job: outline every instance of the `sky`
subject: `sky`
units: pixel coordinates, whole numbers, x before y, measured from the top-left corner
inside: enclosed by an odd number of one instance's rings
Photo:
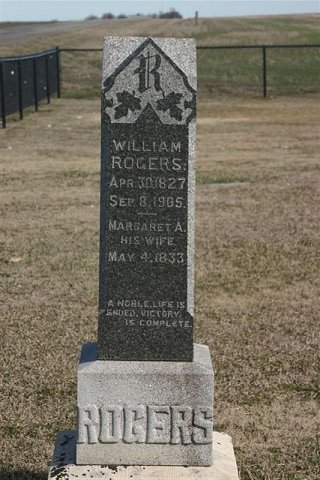
[[[39,21],[62,20],[81,20],[90,15],[95,15],[100,18],[103,13],[111,12],[116,16],[123,13],[129,15],[165,12],[173,8],[180,12],[184,18],[193,17],[198,9],[200,17],[213,17],[282,14],[295,13],[320,13],[320,0],[253,0],[249,1],[239,0],[118,0],[46,0],[0,0],[0,21]]]

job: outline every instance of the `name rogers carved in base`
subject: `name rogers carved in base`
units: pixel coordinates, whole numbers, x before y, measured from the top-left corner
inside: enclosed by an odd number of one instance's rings
[[[79,426],[78,443],[116,443],[120,442],[129,443],[164,444],[180,444],[184,445],[195,444],[212,444],[213,429],[212,414],[212,407],[193,407],[176,405],[172,406],[164,405],[138,405],[104,405],[100,407],[93,405],[78,407],[78,420]]]

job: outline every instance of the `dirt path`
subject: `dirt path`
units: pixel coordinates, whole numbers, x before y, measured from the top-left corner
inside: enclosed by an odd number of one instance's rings
[[[63,33],[68,33],[75,30],[84,28],[79,22],[46,22],[44,23],[30,23],[14,25],[7,24],[1,28],[1,41],[4,46],[6,46],[26,41],[30,41],[40,37],[55,35]]]
[[[55,36],[60,34],[79,33],[87,32],[94,31],[98,28],[100,32],[107,32],[119,35],[126,35],[130,29],[130,35],[141,35],[146,26],[150,27],[150,23],[154,23],[153,30],[153,34],[160,35],[168,31],[168,23],[155,20],[138,20],[126,19],[119,21],[107,22],[99,20],[93,20],[89,22],[44,22],[34,23],[2,24],[1,29],[1,41],[3,46],[9,46],[15,43],[28,42],[41,37]],[[181,25],[181,21],[173,21],[169,24],[171,28],[176,23]]]

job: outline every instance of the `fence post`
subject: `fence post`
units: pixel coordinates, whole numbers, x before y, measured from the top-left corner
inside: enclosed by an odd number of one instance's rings
[[[49,62],[48,55],[45,55],[45,59],[46,75],[46,87],[47,99],[47,103],[50,104],[50,86],[49,69]]]
[[[6,117],[5,100],[5,96],[4,79],[3,64],[4,63],[0,62],[0,86],[1,92],[0,90],[1,100],[1,108],[2,124],[2,128],[6,128]]]
[[[20,120],[24,119],[23,118],[23,106],[22,87],[22,79],[21,62],[19,59],[17,63],[18,75],[18,96],[19,108],[19,112]]]
[[[56,73],[57,77],[57,98],[61,98],[61,88],[60,81],[61,83],[60,68],[60,49],[58,45],[56,48],[56,63],[57,69]]]
[[[33,58],[33,77],[34,95],[34,103],[35,111],[38,111],[38,101],[37,82],[37,73],[36,58]]]
[[[263,61],[263,95],[265,99],[267,96],[267,47],[265,46],[262,47]]]

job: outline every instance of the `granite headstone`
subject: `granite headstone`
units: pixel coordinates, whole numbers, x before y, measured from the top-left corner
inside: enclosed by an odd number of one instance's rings
[[[192,465],[203,466],[212,464],[213,398],[213,370],[208,346],[193,344],[193,286],[196,70],[195,41],[187,39],[154,39],[109,37],[105,39],[102,103],[101,229],[100,267],[99,343],[83,346],[78,371],[78,433],[76,453],[77,464],[152,465]]]
[[[213,466],[213,402],[214,376],[209,349],[206,345],[193,344],[193,305],[195,146],[196,53],[194,41],[189,39],[129,38],[107,37],[105,41],[102,102],[102,151],[99,334],[98,342],[83,345],[78,368],[77,393],[78,418],[76,435],[68,433],[59,435],[54,463],[49,474],[49,479],[61,475],[65,478],[81,477],[102,478],[111,471],[118,478],[185,478],[206,479],[224,470],[224,461],[218,455]],[[228,469],[225,480],[236,479],[236,469]],[[198,467],[186,471],[182,466]]]
[[[195,42],[189,38],[180,40],[107,37],[105,42],[103,75],[102,110],[101,214],[99,330],[99,359],[123,360],[178,361],[193,361],[193,281],[195,150],[196,82],[196,57]]]

